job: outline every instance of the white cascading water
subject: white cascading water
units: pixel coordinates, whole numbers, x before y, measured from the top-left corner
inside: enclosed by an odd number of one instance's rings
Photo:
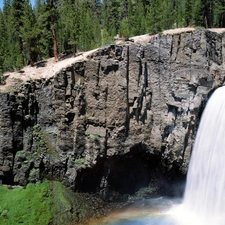
[[[213,94],[209,100],[203,114],[197,134],[192,154],[188,172],[187,181],[184,198],[183,205],[182,207],[185,213],[187,224],[209,225],[225,225],[225,86],[217,89]]]

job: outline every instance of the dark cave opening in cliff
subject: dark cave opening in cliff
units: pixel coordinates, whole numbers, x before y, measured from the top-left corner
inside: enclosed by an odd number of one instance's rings
[[[108,179],[108,188],[110,192],[115,192],[121,194],[133,194],[142,188],[150,186],[155,182],[158,176],[158,172],[160,157],[146,152],[142,152],[142,148],[140,145],[134,147],[130,152],[122,156],[115,157],[109,160],[108,164],[109,166],[109,171],[107,181]]]
[[[98,192],[117,193],[122,195],[125,194],[133,194],[139,190],[153,184],[159,177],[160,171],[159,173],[160,156],[152,154],[145,150],[143,145],[139,144],[130,149],[129,153],[122,155],[110,157],[106,159],[102,159],[96,164],[94,168],[83,169],[78,172],[76,180],[75,190],[82,192],[86,192],[93,193]]]
[[[77,171],[77,174],[75,186],[75,190],[81,192],[96,193],[99,189],[102,177],[104,165],[104,160],[102,157],[96,164],[94,167],[90,168],[80,169],[82,170]]]

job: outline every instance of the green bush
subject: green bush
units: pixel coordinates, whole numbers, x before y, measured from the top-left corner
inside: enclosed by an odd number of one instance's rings
[[[44,182],[42,183],[32,184],[28,184],[25,189],[21,188],[16,188],[11,190],[6,187],[0,187],[0,194],[1,198],[0,207],[0,224],[3,225],[11,225],[11,224],[15,225],[19,224],[28,225],[32,224],[35,225],[48,225],[52,220],[52,214],[50,210],[50,206],[52,201],[49,197],[49,182]]]
[[[36,148],[37,152],[40,157],[41,153],[45,153],[47,156],[51,158],[58,157],[58,153],[56,151],[55,147],[51,142],[49,138],[49,134],[46,131],[42,130],[41,126],[38,124],[37,124],[33,126],[33,137],[34,145]]]
[[[100,136],[96,134],[91,134],[90,136],[93,140],[98,141],[100,140]]]
[[[89,218],[93,215],[101,214],[101,210],[95,210],[103,203],[98,199],[87,194],[75,193],[61,184],[63,183],[56,181],[45,181],[41,183],[28,184],[25,189],[21,188],[8,189],[6,186],[0,186],[0,225],[48,225],[52,224],[57,225],[61,225],[76,224]]]

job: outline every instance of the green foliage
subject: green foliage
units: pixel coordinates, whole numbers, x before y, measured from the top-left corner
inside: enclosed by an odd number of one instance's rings
[[[91,135],[90,134],[90,133],[87,129],[85,132],[86,137],[87,136]]]
[[[6,49],[7,37],[5,34],[5,28],[6,30],[4,22],[4,16],[1,10],[0,11],[0,35],[1,33],[0,38],[0,54],[1,52],[0,57],[0,81],[1,79],[1,78],[5,69],[5,61],[4,57],[6,53]]]
[[[0,224],[2,225],[17,224],[21,224],[28,225],[32,224],[48,225],[52,220],[51,206],[52,202],[51,198],[49,198],[49,186],[48,182],[43,182],[45,183],[30,184],[29,183],[25,189],[20,188],[16,188],[10,191],[7,187],[0,187],[1,204],[0,207]]]
[[[95,213],[97,214],[96,210],[91,208],[95,208],[94,204],[96,204],[99,200],[92,197],[86,194],[81,194],[75,193],[71,190],[67,188],[57,181],[45,181],[42,183],[28,184],[25,189],[21,188],[9,189],[3,186],[0,186],[0,194],[1,198],[0,209],[0,225],[16,225],[20,224],[29,225],[46,225],[50,224],[59,225],[66,225],[70,223],[76,223],[85,219],[86,219]]]
[[[106,45],[114,43],[112,42],[114,41],[112,36],[110,36],[106,28],[105,27],[102,31],[102,44],[103,46]]]
[[[193,21],[193,4],[192,0],[185,0],[185,16],[186,26],[192,25]]]
[[[0,12],[0,78],[5,71],[19,70],[25,65],[34,65],[34,62],[54,56],[57,49],[61,52],[73,52],[75,56],[78,51],[84,51],[112,43],[116,35],[125,39],[130,37],[147,33],[154,34],[162,31],[168,29],[192,25],[206,27],[225,27],[225,0],[218,1],[208,0],[140,0],[98,0],[94,1],[90,0],[57,0],[51,1],[37,0],[34,8],[30,5],[30,0],[4,0],[4,5]]]
[[[21,156],[22,156],[26,153],[25,152],[24,150],[19,150],[21,151],[17,151],[16,154],[16,155]]]
[[[102,3],[102,14],[103,22],[102,20],[103,26],[107,31],[110,37],[113,37],[117,35],[119,31],[120,22],[121,18],[121,14],[123,5],[122,5],[120,0],[104,0]]]
[[[193,20],[196,26],[203,26],[203,22],[202,20],[203,14],[202,16],[203,8],[203,7],[201,3],[201,0],[196,0],[193,5]]]
[[[96,134],[91,134],[90,137],[95,140],[98,141],[100,140],[100,136]]]
[[[74,164],[77,168],[84,168],[88,166],[89,165],[88,161],[84,158],[78,158],[80,159],[75,159]]]
[[[205,28],[200,26],[195,27],[196,30],[201,30],[199,31],[205,30]]]
[[[52,144],[50,140],[49,141],[48,133],[41,129],[40,125],[39,124],[35,124],[37,125],[33,126],[33,135],[34,145],[36,148],[38,155],[41,155],[41,153],[45,153],[46,155],[47,156],[53,158],[53,157],[57,157],[58,155],[55,149],[55,148]]]
[[[30,5],[29,0],[26,0],[24,4],[23,10],[23,14],[21,17],[21,21],[23,25],[23,26],[20,27],[20,32],[22,36],[23,42],[24,58],[26,66],[29,62],[30,60],[30,63],[33,67],[35,61],[37,60],[37,54],[35,46],[37,45],[37,41],[36,37],[38,36],[38,32],[37,30],[34,12],[33,12],[31,4]]]
[[[91,215],[95,214],[95,216],[96,216],[101,213],[101,210],[99,210],[99,205],[103,204],[100,200],[87,194],[75,193],[71,190],[62,185],[59,181],[54,181],[50,183],[51,187],[52,199],[51,211],[53,215],[53,224],[56,225],[79,224],[80,221],[90,218]],[[73,223],[71,222],[74,221]]]
[[[162,14],[160,13],[161,9],[161,5],[159,0],[153,0],[149,6],[148,9],[147,13],[148,21],[149,33],[154,34],[162,31]]]
[[[77,83],[76,85],[75,83],[75,87],[79,88],[77,89],[82,89],[83,87],[83,85]]]

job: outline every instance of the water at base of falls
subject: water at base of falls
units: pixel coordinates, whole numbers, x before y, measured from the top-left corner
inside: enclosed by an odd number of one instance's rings
[[[184,198],[182,203],[178,203],[173,200],[170,200],[162,198],[145,200],[137,203],[143,207],[137,207],[137,204],[127,209],[126,213],[117,213],[107,221],[97,224],[112,225],[213,225],[225,225],[225,87],[221,87],[215,91],[209,100],[202,116],[191,157],[188,173]]]
[[[171,199],[164,197],[159,198],[142,200],[131,204],[123,208],[118,210],[112,214],[108,216],[102,220],[94,223],[90,223],[90,225],[204,225],[209,223],[205,223],[195,216],[186,211],[183,204],[181,203],[182,199]]]
[[[147,199],[135,202],[132,203],[123,208],[118,210],[101,221],[97,221],[97,223],[93,223],[93,225],[178,225],[178,221],[173,211],[174,210],[170,211],[175,205],[179,205],[181,201],[180,199],[171,199],[164,197],[158,197],[160,198]]]

